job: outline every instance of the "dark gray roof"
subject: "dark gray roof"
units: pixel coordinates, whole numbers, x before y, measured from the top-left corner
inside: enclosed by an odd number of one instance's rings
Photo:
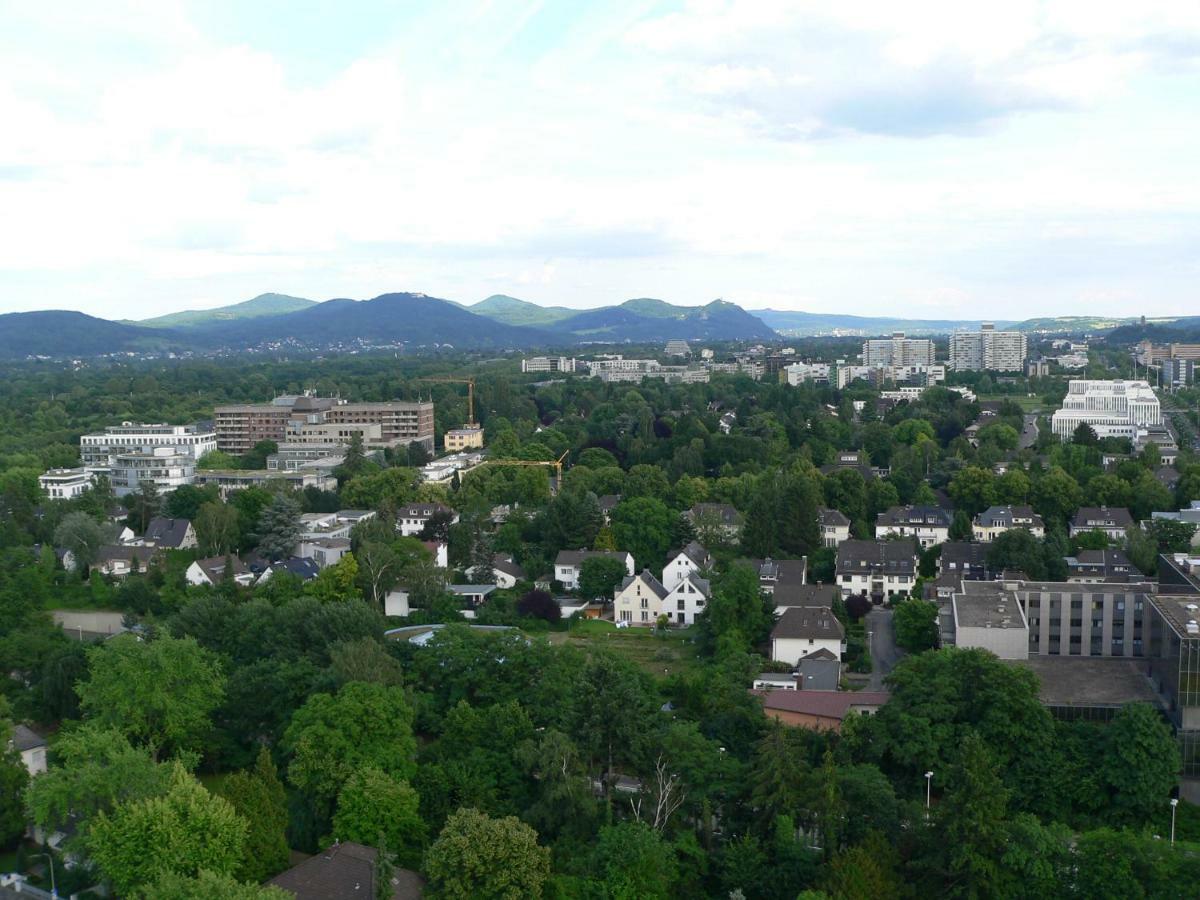
[[[224,578],[227,559],[231,563],[231,574],[235,576],[247,573],[249,569],[235,556],[218,556],[196,560],[196,564],[201,568],[210,581],[216,583]]]
[[[927,505],[914,505],[912,506],[896,506],[878,514],[876,524],[880,526],[898,525],[917,526],[934,526],[949,527],[952,520],[950,512],[937,506]]]
[[[436,514],[443,513],[453,513],[453,510],[440,503],[427,503],[425,504],[410,504],[400,508],[397,511],[397,518],[429,518]]]
[[[348,842],[335,845],[313,856],[296,866],[272,878],[267,884],[278,887],[291,893],[299,900],[371,900],[375,895],[375,871],[376,849]],[[422,881],[416,873],[405,869],[396,869],[393,878],[392,900],[415,900],[422,896]]]
[[[1114,527],[1126,528],[1133,524],[1132,517],[1128,509],[1119,507],[1081,507],[1072,521],[1072,527],[1079,529]]]
[[[780,618],[771,633],[771,639],[840,639],[845,635],[842,625],[829,609],[806,607],[788,607]]]
[[[679,554],[685,554],[698,568],[707,568],[711,563],[711,556],[705,547],[696,541],[692,541],[681,549],[673,550],[667,556],[668,560],[674,560]]]
[[[23,724],[16,724],[13,728],[12,742],[14,748],[17,752],[21,752],[39,747],[43,747],[47,745],[47,740]]]
[[[316,578],[320,571],[316,562],[311,559],[292,557],[281,562],[274,563],[270,566],[274,570],[281,570],[286,571],[306,581]]]
[[[943,543],[939,560],[939,568],[943,571],[947,572],[951,571],[958,572],[966,568],[987,568],[987,552],[989,548],[987,544],[956,541],[948,541]]]
[[[501,554],[496,554],[493,559],[493,568],[508,575],[519,580],[524,579],[527,577],[524,569],[510,558]]]
[[[633,576],[628,576],[624,578],[618,590],[622,592],[636,581],[641,580],[657,598],[661,600],[666,597],[669,592],[655,576],[647,569],[643,569],[640,574]]]
[[[617,559],[624,563],[629,554],[623,551],[561,550],[556,557],[555,564],[559,566],[571,566],[578,567],[586,559],[594,557],[604,557]]]
[[[838,548],[836,569],[837,573],[857,573],[864,574],[881,570],[886,573],[895,574],[911,574],[915,572],[917,551],[915,541],[909,540],[871,541],[859,540],[849,540],[842,543]]]
[[[807,559],[781,559],[775,561],[776,569],[776,579],[777,587],[787,585],[798,585],[804,583],[807,573]]]
[[[850,520],[839,510],[827,508],[822,508],[818,510],[818,521],[821,526],[842,527],[849,526]]]
[[[155,517],[150,520],[145,535],[145,539],[152,542],[161,547],[176,549],[180,548],[186,536],[187,530],[191,524],[189,520],[160,517]]]
[[[771,597],[776,608],[783,607],[806,607],[831,608],[835,599],[839,593],[838,588],[834,585],[788,583],[778,583]]]
[[[982,527],[1002,527],[1009,528],[1014,527],[1014,520],[1019,526],[1031,523],[1035,526],[1043,526],[1043,521],[1033,510],[1030,506],[1016,505],[1018,506],[993,506],[978,515],[975,523]]]
[[[689,511],[689,516],[693,521],[698,517],[715,517],[725,526],[739,526],[743,520],[741,513],[733,506],[729,504],[707,503],[700,503],[693,506]]]
[[[597,502],[600,509],[605,512],[609,512],[617,506],[621,501],[621,495],[617,494],[606,494],[598,497]]]
[[[140,564],[144,565],[149,563],[157,551],[157,548],[141,545],[120,545],[106,545],[97,552],[97,562],[101,562],[120,560],[130,561],[136,558]]]

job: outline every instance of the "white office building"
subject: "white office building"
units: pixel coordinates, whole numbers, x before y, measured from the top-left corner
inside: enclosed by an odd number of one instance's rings
[[[522,373],[576,372],[576,358],[560,357],[542,357],[530,357],[522,359]]]
[[[91,488],[94,482],[95,473],[83,467],[75,468],[58,468],[49,470],[39,477],[39,485],[50,499],[75,499]]]
[[[217,449],[216,434],[212,427],[199,425],[175,426],[163,424],[142,424],[123,421],[120,426],[109,426],[102,432],[82,435],[80,439],[80,455],[85,466],[109,466],[117,454],[134,452],[149,453],[158,448],[167,448],[190,456],[196,461],[206,453]]]
[[[1162,424],[1162,415],[1158,398],[1146,381],[1100,380],[1071,380],[1061,408],[1053,414],[1051,421],[1052,432],[1063,440],[1069,440],[1081,423],[1092,427],[1100,438],[1117,437],[1136,439],[1139,429]]]
[[[865,366],[872,367],[924,366],[933,366],[935,359],[935,348],[932,340],[906,338],[904,332],[896,332],[889,338],[866,340],[863,345],[862,361]]]
[[[1022,371],[1027,354],[1027,337],[1024,333],[1015,331],[996,331],[991,323],[983,323],[980,332],[962,331],[953,333],[950,337],[949,350],[949,364],[954,371]]]

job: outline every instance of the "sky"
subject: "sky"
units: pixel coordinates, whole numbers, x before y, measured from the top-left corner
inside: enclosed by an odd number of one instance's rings
[[[747,307],[943,318],[1200,314],[1200,4],[1184,2],[879,2],[580,0],[361,0],[0,2],[0,312],[56,308],[131,319],[234,303],[271,290],[319,300],[412,290],[468,303],[498,292],[545,304],[588,308],[646,295],[692,306],[723,298]]]

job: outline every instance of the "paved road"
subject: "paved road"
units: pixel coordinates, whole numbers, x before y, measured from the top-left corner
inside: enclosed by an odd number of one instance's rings
[[[1019,448],[1024,449],[1031,447],[1036,443],[1039,432],[1037,425],[1037,415],[1027,414],[1024,417],[1024,425],[1019,441]]]
[[[875,608],[866,615],[865,628],[870,634],[869,642],[873,666],[868,689],[874,691],[883,690],[883,679],[894,667],[902,654],[895,642],[892,610]]]

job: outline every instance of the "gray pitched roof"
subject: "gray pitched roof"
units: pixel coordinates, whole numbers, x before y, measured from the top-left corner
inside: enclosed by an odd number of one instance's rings
[[[639,580],[646,584],[649,590],[660,600],[665,598],[669,593],[659,580],[647,569],[643,569],[641,573],[624,578],[618,590],[622,592],[635,582]]]
[[[844,630],[841,624],[829,609],[806,607],[788,607],[780,618],[771,633],[771,639],[843,639]]]
[[[836,509],[826,508],[822,508],[818,510],[818,521],[820,525],[830,527],[848,527],[851,521],[840,511]]]
[[[228,557],[222,556],[201,559],[197,559],[196,563],[214,584],[224,578],[226,567],[226,560],[230,560],[231,570],[231,575],[235,576],[247,573],[249,569],[235,556]]]
[[[18,724],[13,727],[12,743],[14,748],[17,752],[21,752],[39,747],[43,747],[47,745],[47,740],[23,724]]]
[[[493,568],[512,577],[520,580],[526,578],[526,574],[524,569],[510,558],[502,554],[496,554],[493,558],[492,564]]]
[[[177,549],[182,545],[188,529],[191,524],[189,520],[160,517],[154,517],[150,521],[146,530],[145,539],[152,542],[161,547]]]
[[[740,512],[733,506],[729,504],[709,503],[700,503],[693,506],[689,511],[689,516],[693,521],[698,517],[713,517],[719,520],[724,526],[736,526],[741,525],[743,518]]]
[[[937,506],[927,505],[915,505],[911,506],[895,506],[877,515],[877,525],[934,526],[949,527],[952,520],[950,512]]]
[[[802,607],[831,608],[835,598],[839,593],[836,585],[780,583],[775,588],[772,597],[775,607]]]
[[[992,506],[977,516],[976,523],[981,527],[1002,527],[1009,528],[1014,527],[1014,522],[1019,522],[1018,527],[1030,521],[1035,526],[1043,527],[1043,521],[1033,510],[1030,506],[1015,505],[1017,506]]]
[[[847,540],[838,547],[836,569],[837,573],[857,573],[864,574],[879,570],[891,574],[912,574],[915,570],[917,552],[915,540],[901,540],[879,541]]]
[[[334,845],[272,878],[268,883],[292,894],[299,900],[369,900],[375,896],[375,871],[376,849],[347,841]],[[422,896],[422,881],[416,873],[405,869],[397,869],[393,876],[392,900],[416,900]]]
[[[595,557],[605,557],[617,559],[624,563],[628,555],[625,551],[566,550],[561,550],[556,557],[555,566],[568,566],[579,567],[585,559]]]
[[[1132,516],[1127,508],[1115,507],[1081,507],[1072,521],[1072,527],[1079,529],[1114,527],[1126,528],[1133,524]]]
[[[990,545],[979,543],[973,543],[961,541],[947,541],[942,544],[939,564],[942,569],[948,571],[952,568],[955,572],[959,572],[965,568],[987,568],[987,553]]]
[[[711,562],[711,557],[708,551],[699,542],[693,541],[680,549],[671,551],[668,555],[668,560],[672,560],[681,554],[685,554],[694,564],[700,568],[706,568]]]
[[[97,562],[102,563],[110,561],[122,560],[131,561],[136,558],[143,567],[151,561],[157,551],[157,548],[143,545],[106,545],[97,552]]]

